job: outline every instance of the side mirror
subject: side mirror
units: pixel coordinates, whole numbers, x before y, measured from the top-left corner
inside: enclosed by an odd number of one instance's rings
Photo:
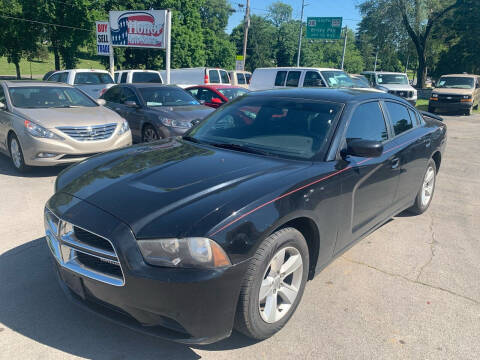
[[[105,99],[97,99],[96,101],[98,105],[103,106],[107,104],[105,103],[107,103]]]
[[[378,141],[358,139],[347,139],[347,148],[344,152],[345,155],[357,156],[358,157],[372,158],[381,156],[383,152],[383,144]]]
[[[134,101],[126,101],[125,100],[124,105],[130,108],[137,108],[140,106]]]
[[[212,98],[211,101],[212,104],[216,104],[221,105],[223,103],[221,99],[219,98]]]
[[[191,121],[192,128],[193,127],[195,127],[197,125],[201,122],[201,119],[195,119]]]
[[[0,103],[0,110],[6,110],[7,108],[5,103],[1,102]]]

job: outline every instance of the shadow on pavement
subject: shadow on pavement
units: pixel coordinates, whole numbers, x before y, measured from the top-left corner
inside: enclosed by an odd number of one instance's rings
[[[16,171],[11,162],[10,158],[3,154],[0,154],[0,175],[3,175],[19,177],[28,177],[32,178],[41,177],[46,177],[57,176],[61,171],[68,166],[43,167],[33,167],[29,168],[27,172],[23,173]]]
[[[43,237],[10,250],[0,255],[0,323],[18,333],[42,344],[76,356],[93,359],[200,359],[199,355],[188,346],[167,341],[141,334],[114,324],[80,308],[68,301],[57,282],[50,253]],[[212,351],[239,348],[252,344],[254,342],[235,332],[230,338],[211,345],[195,347],[201,350]]]

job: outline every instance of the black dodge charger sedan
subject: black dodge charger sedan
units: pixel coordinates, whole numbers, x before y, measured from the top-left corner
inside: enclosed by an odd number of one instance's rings
[[[58,176],[54,196],[46,203],[45,215],[46,237],[62,288],[73,301],[130,327],[185,343],[210,343],[229,336],[233,327],[255,339],[265,339],[282,328],[298,307],[307,281],[353,244],[405,209],[419,214],[429,208],[446,141],[446,126],[440,121],[425,117],[403,100],[391,95],[367,90],[295,89],[251,93],[220,108],[182,136],[114,151],[96,156],[67,169]]]

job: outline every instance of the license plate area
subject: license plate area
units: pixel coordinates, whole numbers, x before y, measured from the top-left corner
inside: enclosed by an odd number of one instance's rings
[[[60,275],[65,284],[67,285],[70,290],[83,299],[85,299],[85,291],[83,285],[83,283],[81,278],[67,271],[60,271]]]

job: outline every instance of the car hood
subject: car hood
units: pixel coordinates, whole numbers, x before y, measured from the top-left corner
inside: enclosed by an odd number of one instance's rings
[[[102,106],[96,106],[94,107],[58,108],[38,109],[31,109],[17,108],[13,111],[22,117],[35,123],[45,128],[50,129],[62,126],[86,126],[101,125],[111,123],[117,123],[122,121],[122,118],[114,112]]]
[[[410,91],[415,91],[415,90],[411,85],[403,84],[379,84],[376,86],[381,87],[383,87],[389,90]]]
[[[198,119],[202,119],[215,110],[211,108],[203,105],[187,105],[189,106],[155,107],[150,107],[150,109],[158,113],[167,118],[175,120],[181,120],[190,121]]]
[[[433,93],[445,95],[472,95],[474,91],[474,89],[465,89],[447,88],[436,88],[431,92]]]
[[[289,161],[199,145],[179,139],[170,139],[150,144],[140,145],[94,157],[68,169],[57,178],[57,192],[64,192],[86,201],[108,212],[129,225],[137,238],[168,237],[184,236],[192,226],[208,215],[215,214],[214,217],[218,222],[232,214],[223,208],[231,202],[254,201],[259,198],[247,199],[249,195],[259,190],[265,194],[275,189],[275,181],[288,181],[288,175],[307,167],[309,163]]]

